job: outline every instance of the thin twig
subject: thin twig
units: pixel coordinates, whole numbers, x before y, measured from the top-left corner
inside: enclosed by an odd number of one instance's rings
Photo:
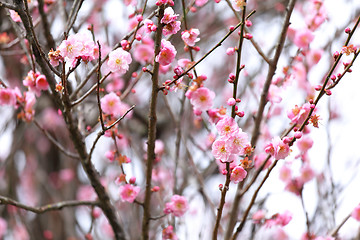
[[[98,206],[100,203],[97,201],[77,201],[79,200],[66,201],[50,204],[38,207],[34,207],[26,205],[9,198],[2,196],[0,196],[0,205],[10,205],[29,211],[39,214],[41,214],[50,211],[55,211],[63,209],[64,207],[68,207],[89,206]]]

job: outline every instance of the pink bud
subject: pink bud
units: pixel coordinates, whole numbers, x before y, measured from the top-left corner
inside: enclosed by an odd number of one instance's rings
[[[155,186],[150,190],[153,192],[157,192],[161,189],[160,188],[159,186]]]
[[[248,39],[249,40],[253,38],[252,34],[248,33],[247,32],[244,36],[244,38]]]
[[[315,104],[311,104],[310,107],[312,109],[316,108],[315,107]]]
[[[245,115],[243,111],[239,111],[241,112],[237,112],[237,116],[241,117],[241,118],[245,116],[243,115]]]
[[[290,137],[285,137],[284,136],[283,141],[285,144],[289,144],[292,140],[292,138]]]
[[[231,31],[232,31],[236,28],[234,26],[230,26],[229,29]]]
[[[246,27],[251,27],[252,26],[252,22],[250,20],[246,20],[245,23]]]
[[[234,106],[236,104],[236,100],[233,98],[229,98],[227,101],[227,105],[230,106]]]
[[[137,15],[136,18],[137,21],[140,22],[143,20],[143,16],[141,15]]]
[[[336,60],[339,56],[339,52],[337,51],[335,51],[333,55],[334,59]]]
[[[335,81],[333,80],[336,80],[336,76],[335,75],[331,75],[330,79],[331,77],[331,80]]]
[[[320,91],[322,87],[321,85],[317,85],[316,87],[315,85],[315,90],[318,91]]]
[[[294,136],[296,139],[300,139],[302,136],[302,132],[296,132],[294,135]]]
[[[131,184],[135,184],[136,180],[136,177],[131,177],[129,180],[130,185]]]
[[[345,29],[345,33],[349,34],[351,31],[352,30],[348,27]]]
[[[325,90],[326,95],[330,96],[332,94],[331,90]]]

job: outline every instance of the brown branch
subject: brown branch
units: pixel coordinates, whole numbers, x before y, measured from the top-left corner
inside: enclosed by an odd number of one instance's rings
[[[336,237],[338,233],[341,228],[347,221],[351,216],[351,212],[350,214],[348,214],[338,226],[331,232],[331,236],[334,237]]]
[[[150,102],[148,129],[147,150],[146,175],[146,180],[145,193],[143,213],[142,228],[142,240],[148,240],[149,238],[150,209],[151,195],[151,181],[152,177],[153,163],[155,159],[155,155],[154,148],[155,150],[156,130],[157,118],[156,109],[158,92],[159,88],[158,84],[159,70],[159,63],[155,61],[155,57],[154,58],[154,64],[153,73],[151,76],[152,86],[152,90]],[[156,56],[159,54],[160,50],[162,35],[163,23],[162,25],[161,20],[164,14],[164,5],[158,7],[158,21],[157,25],[158,27],[156,31],[154,56]]]
[[[19,11],[18,10],[17,6],[9,4],[10,3],[0,2],[0,7],[4,7],[15,11]]]
[[[228,162],[226,162],[226,172],[227,170],[226,176],[225,187],[224,185],[221,191],[221,198],[218,209],[217,210],[217,216],[215,226],[213,230],[213,232],[212,239],[215,240],[217,239],[218,228],[219,228],[221,218],[224,205],[225,205],[225,200],[226,194],[229,189],[230,181],[230,163]]]
[[[63,209],[64,207],[68,207],[89,206],[98,206],[100,203],[97,201],[81,201],[73,200],[60,202],[46,205],[38,207],[34,207],[26,205],[9,198],[2,196],[0,196],[0,205],[10,205],[29,211],[39,214],[41,214],[50,211],[55,211]]]

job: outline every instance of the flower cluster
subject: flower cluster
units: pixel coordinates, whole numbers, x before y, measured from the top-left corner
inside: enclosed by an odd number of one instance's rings
[[[99,50],[97,45],[93,41],[91,37],[87,34],[82,33],[78,33],[68,37],[66,40],[63,40],[56,50],[57,51],[50,50],[49,54],[48,54],[50,62],[53,66],[57,66],[59,63],[59,61],[71,61],[73,68],[78,60],[80,59],[86,62],[91,61],[98,57]]]
[[[178,239],[176,235],[173,230],[173,226],[169,225],[169,226],[163,229],[162,232],[162,239],[165,240],[176,240]]]
[[[166,203],[164,210],[163,210],[165,214],[170,214],[171,212],[174,216],[178,217],[183,216],[188,209],[188,203],[185,197],[179,195],[175,195],[171,197],[171,202]]]
[[[265,152],[269,154],[273,157],[276,159],[274,160],[284,159],[288,156],[290,152],[290,148],[288,144],[279,138],[281,137],[276,137],[272,139],[271,143],[268,143],[265,147]]]
[[[219,139],[215,140],[212,146],[212,153],[214,157],[222,162],[233,162],[237,155],[242,155],[246,154],[246,151],[250,145],[247,134],[243,132],[241,128],[240,129],[234,119],[226,115],[215,125],[220,135]]]
[[[159,53],[155,58],[156,62],[157,62],[161,65],[166,66],[170,64],[174,59],[177,53],[177,52],[174,46],[168,41],[164,39],[162,39],[161,44],[161,48]]]
[[[299,107],[296,104],[295,107],[287,112],[287,114],[288,118],[291,120],[291,123],[294,123],[298,125],[302,125],[304,122],[310,111],[312,106],[311,105],[310,103],[305,103],[303,106]]]
[[[38,72],[34,73],[31,69],[31,71],[29,71],[27,75],[23,81],[23,85],[28,87],[30,91],[34,92],[37,97],[39,97],[41,93],[41,90],[47,90],[49,86],[48,81],[47,83],[46,77]]]
[[[175,14],[173,9],[170,7],[169,7],[164,10],[164,15],[162,19],[161,18],[161,23],[165,25],[162,32],[164,35],[165,36],[173,34],[176,34],[180,29],[181,22],[176,20],[178,16],[178,14]]]

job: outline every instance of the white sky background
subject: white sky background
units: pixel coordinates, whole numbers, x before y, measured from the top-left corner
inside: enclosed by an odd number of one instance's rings
[[[330,122],[331,143],[334,147],[331,159],[334,181],[345,184],[349,182],[349,178],[354,170],[354,163],[360,160],[360,139],[359,115],[360,103],[360,59],[357,59],[353,68],[353,72],[347,75],[333,91],[333,95],[329,97],[324,96],[318,106],[320,115],[322,119],[319,129],[313,129],[311,135],[315,143],[309,153],[311,164],[319,174],[326,162],[326,153],[328,144],[326,130],[328,114],[327,105],[329,100],[338,110],[341,118]],[[300,199],[292,194],[283,191],[284,184],[278,180],[278,171],[282,163],[280,162],[261,191],[259,198],[268,192],[273,193],[267,201],[268,216],[277,212],[281,213],[289,209],[293,214],[293,220],[284,228],[289,235],[291,239],[298,239],[301,234],[305,232],[305,221]],[[326,25],[321,33],[316,33],[315,43],[318,47],[333,34],[333,29],[342,28],[348,20],[349,14],[360,2],[341,0],[324,0],[330,21]],[[339,198],[343,200],[340,205],[336,220],[338,224],[360,201],[360,174],[353,179]],[[178,233],[179,239],[198,239],[198,229],[212,228],[212,223],[207,222],[212,216],[188,213],[181,221],[185,221],[188,228]],[[123,19],[127,14],[121,16],[120,3],[114,0],[108,0],[106,7],[108,13],[107,18],[119,19],[112,22],[110,31],[125,32]],[[316,196],[314,180],[305,185],[304,195],[306,208],[312,217],[315,201],[311,196]],[[346,239],[353,237],[359,228],[359,223],[351,218],[340,231],[340,235]],[[11,137],[5,132],[0,137],[0,157],[6,156],[11,142]],[[209,182],[208,194],[220,194],[217,188],[218,184],[225,182],[222,176]],[[205,212],[196,202],[202,202],[201,198],[196,197],[190,205],[190,211],[197,207],[197,212]],[[301,21],[295,14],[292,19],[292,27],[301,26]],[[360,28],[352,39],[353,43],[360,44]],[[320,76],[329,68],[327,59],[323,61],[324,69]],[[8,110],[1,106],[1,116],[8,115]],[[291,100],[300,105],[302,101],[301,97]],[[336,50],[333,45],[332,51],[340,50],[342,44],[338,44]],[[320,74],[316,72],[311,75],[316,83],[316,75]],[[263,27],[270,31],[265,22]],[[265,239],[260,234],[257,239]],[[253,38],[257,39],[256,31]],[[4,122],[0,120],[0,127]],[[235,189],[233,183],[230,188]],[[281,130],[285,126],[279,126]],[[285,94],[283,98],[289,97]],[[3,78],[0,70],[0,77]],[[207,239],[204,235],[202,239]],[[149,1],[151,5],[153,1]]]

